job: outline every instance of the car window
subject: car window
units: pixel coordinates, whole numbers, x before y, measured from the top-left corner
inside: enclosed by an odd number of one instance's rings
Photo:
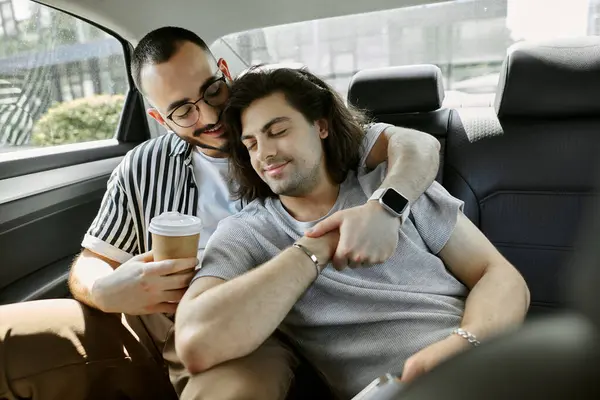
[[[554,37],[600,34],[600,0],[488,0],[458,0],[438,3],[268,27],[226,35],[213,44],[215,49],[229,48],[248,66],[260,63],[300,62],[322,77],[345,97],[351,77],[360,69],[425,63],[438,65],[443,72],[445,88],[455,96],[457,92],[469,95],[475,99],[495,92],[502,63],[511,44],[521,40],[549,39]]]
[[[36,148],[109,139],[114,137],[128,87],[128,81],[122,45],[118,40],[97,27],[63,12],[39,4],[29,0],[0,0],[0,153]]]

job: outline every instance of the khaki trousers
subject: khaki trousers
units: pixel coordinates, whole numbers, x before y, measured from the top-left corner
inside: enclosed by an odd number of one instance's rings
[[[174,350],[173,322],[162,314],[137,317],[103,313],[73,300],[61,299],[37,301],[0,306],[0,399],[67,400],[100,399],[162,399],[207,399],[211,400],[232,399],[284,399],[292,381],[294,369],[298,362],[292,351],[273,337],[248,356],[222,364],[200,374],[190,375],[178,360]]]

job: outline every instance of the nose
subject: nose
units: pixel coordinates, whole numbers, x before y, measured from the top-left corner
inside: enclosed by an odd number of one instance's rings
[[[211,106],[205,102],[203,101],[198,103],[200,114],[198,121],[199,127],[202,127],[208,125],[214,124],[218,122],[219,116],[221,109]]]
[[[257,139],[256,148],[256,157],[260,162],[264,162],[268,159],[275,156],[277,153],[276,147],[274,141],[270,140],[267,138],[261,138]]]

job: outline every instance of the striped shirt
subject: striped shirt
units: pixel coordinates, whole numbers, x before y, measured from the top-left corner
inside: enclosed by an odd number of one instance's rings
[[[166,211],[176,211],[190,215],[197,215],[198,191],[194,177],[192,161],[193,147],[173,133],[169,133],[143,143],[130,151],[113,172],[108,180],[107,189],[100,206],[100,210],[86,233],[82,242],[83,247],[116,261],[123,263],[135,255],[143,253],[152,248],[152,240],[148,227],[152,218]]]

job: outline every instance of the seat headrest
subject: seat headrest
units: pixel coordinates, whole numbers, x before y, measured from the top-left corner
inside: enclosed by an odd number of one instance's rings
[[[495,103],[496,111],[499,117],[523,117],[544,118],[580,117],[594,115],[598,116],[600,112],[600,36],[590,36],[588,37],[566,38],[545,42],[534,43],[520,42],[511,47],[505,60],[499,82]]]
[[[367,110],[374,114],[406,113],[435,111],[441,107],[444,96],[444,90],[441,70],[436,65],[412,65],[362,70],[355,74],[350,83],[348,94],[348,102],[358,108]]]

